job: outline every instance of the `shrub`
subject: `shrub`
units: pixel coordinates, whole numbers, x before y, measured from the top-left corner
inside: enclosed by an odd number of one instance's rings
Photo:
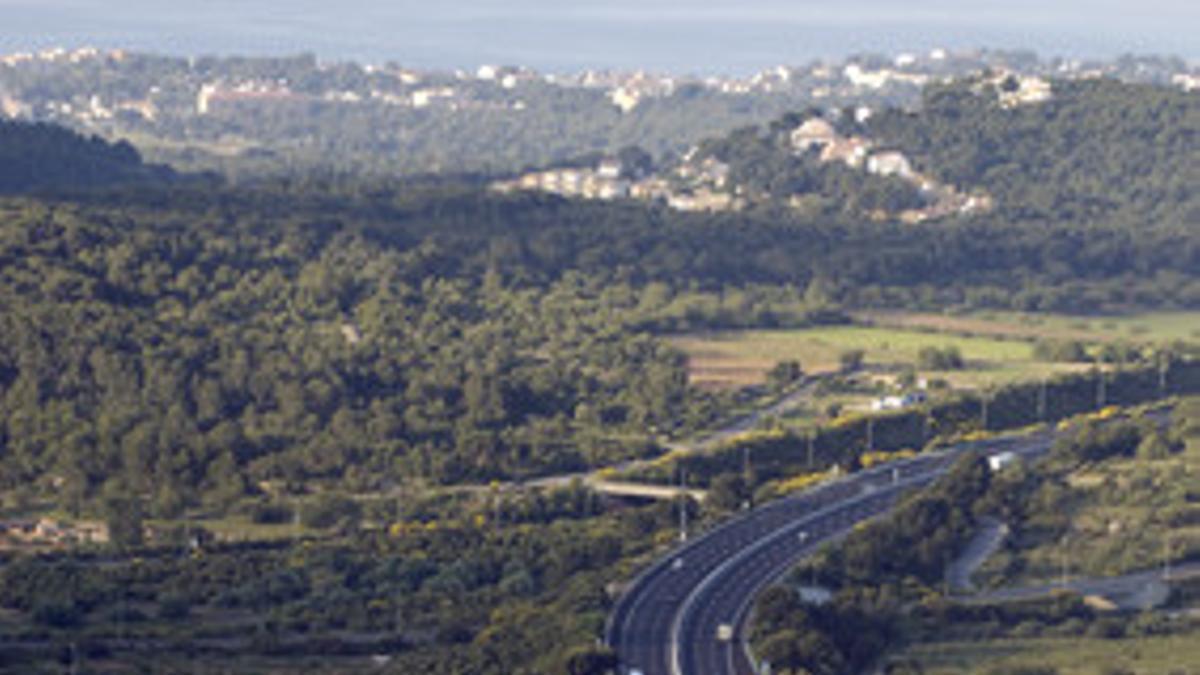
[[[1102,639],[1117,639],[1125,636],[1125,628],[1124,623],[1117,619],[1111,618],[1105,618],[1093,622],[1086,632],[1087,637]]]
[[[1019,638],[1031,638],[1040,636],[1044,632],[1045,627],[1041,622],[1031,619],[1023,621],[1013,628],[1012,635]]]
[[[162,597],[159,601],[157,614],[160,619],[167,620],[178,620],[186,618],[190,613],[191,603],[185,596],[177,594],[169,594]]]
[[[839,362],[842,370],[846,372],[850,372],[858,370],[863,364],[865,357],[865,351],[861,349],[851,349],[843,351],[839,355]]]
[[[1025,665],[1017,665],[1015,666],[1001,666],[992,668],[986,671],[987,675],[1059,675],[1059,669],[1049,666]]]
[[[794,360],[789,360],[779,362],[767,372],[767,378],[768,384],[775,389],[781,389],[799,380],[803,377],[803,371],[799,362]]]
[[[38,599],[32,610],[32,618],[36,623],[55,628],[74,628],[80,626],[83,622],[83,612],[75,603],[65,599],[57,598]]]
[[[330,528],[342,522],[356,522],[361,515],[361,509],[357,502],[343,495],[328,493],[317,497],[305,505],[301,512],[301,521],[307,527],[321,529]]]
[[[951,346],[940,348],[929,346],[919,349],[916,364],[918,368],[926,370],[955,370],[962,369],[965,363],[960,351],[957,347]]]
[[[293,519],[294,513],[292,509],[286,505],[277,503],[269,503],[259,502],[252,505],[249,511],[250,519],[257,524],[285,524],[289,522]]]
[[[1077,341],[1069,340],[1041,340],[1034,344],[1033,352],[1035,359],[1050,362],[1065,362],[1072,363],[1089,361],[1088,356],[1083,344]]]

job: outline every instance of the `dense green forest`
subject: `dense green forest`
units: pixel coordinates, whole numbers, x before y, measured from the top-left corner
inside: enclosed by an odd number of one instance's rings
[[[929,198],[919,186],[922,181],[873,175],[864,168],[849,168],[841,160],[819,162],[815,151],[796,153],[790,134],[807,120],[826,117],[842,136],[870,144],[872,153],[901,152],[919,174],[968,194],[987,194],[994,205],[987,221],[1044,227],[1069,223],[1083,227],[1108,226],[1134,229],[1161,226],[1191,227],[1200,222],[1200,197],[1194,187],[1200,178],[1200,102],[1194,94],[1169,88],[1127,84],[1110,80],[1052,81],[1049,101],[1006,106],[1000,97],[1006,83],[978,77],[929,86],[915,111],[889,107],[859,120],[854,109],[829,111],[813,108],[785,115],[764,126],[749,126],[700,142],[694,162],[709,157],[729,165],[729,184],[746,197],[779,203],[802,197],[805,210],[865,214],[879,210],[892,213],[921,206]]]
[[[127,142],[109,143],[97,137],[86,138],[55,125],[12,122],[0,119],[0,194],[13,194],[44,190],[78,190],[125,185],[169,182],[176,177],[169,168],[143,164],[138,151]]]
[[[1174,224],[1194,228],[1200,223],[1200,193],[1194,188],[1200,180],[1200,99],[1195,94],[1162,87],[1124,84],[1109,80],[1054,81],[1051,101],[1008,109],[998,103],[998,89],[970,80],[927,88],[918,113],[892,109],[870,117],[864,129],[874,139],[905,152],[916,161],[918,168],[961,188],[983,188],[997,200],[998,217],[1011,222],[1112,224],[1137,230],[1154,225]]]
[[[725,327],[798,325],[839,320],[843,306],[943,307],[958,306],[1081,311],[1137,306],[1200,306],[1200,240],[1195,229],[1171,220],[1091,227],[1088,220],[1047,221],[1030,226],[993,217],[917,225],[865,222],[841,214],[807,217],[766,207],[738,214],[687,214],[629,203],[585,203],[538,195],[492,196],[473,184],[438,181],[375,182],[302,179],[238,188],[189,182],[39,200],[9,199],[0,218],[0,299],[6,339],[0,347],[1,478],[5,487],[51,491],[78,510],[108,484],[124,481],[153,494],[157,512],[168,515],[195,503],[228,504],[270,480],[301,489],[312,481],[334,482],[359,491],[419,479],[447,483],[523,477],[588,467],[653,452],[660,438],[697,428],[713,418],[722,401],[688,386],[685,357],[655,337],[660,333]],[[81,178],[63,167],[91,166],[102,156],[145,175],[135,152],[40,126],[7,126],[26,154],[14,167],[35,166],[58,185],[77,191]],[[1082,86],[1108,96],[1113,84]]]

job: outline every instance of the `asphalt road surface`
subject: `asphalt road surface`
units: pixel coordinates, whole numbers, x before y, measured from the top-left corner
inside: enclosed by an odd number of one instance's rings
[[[1152,598],[1153,594],[1149,592],[1156,586],[1200,577],[1200,563],[1186,563],[1170,567],[1146,570],[1113,577],[1071,578],[1065,584],[1061,582],[1030,586],[999,589],[963,597],[961,601],[970,604],[990,604],[1030,600],[1062,591],[1077,593],[1081,595],[1094,595],[1103,596],[1115,601],[1119,608],[1130,610],[1143,610],[1152,608],[1140,602],[1145,598]]]
[[[811,491],[776,501],[738,516],[683,545],[652,565],[630,584],[610,616],[605,639],[618,653],[623,673],[639,672],[645,675],[749,675],[755,672],[745,651],[741,635],[753,598],[823,543],[847,534],[856,524],[889,511],[906,493],[926,486],[948,470],[959,454],[972,448],[990,453],[1010,450],[1026,456],[1044,453],[1053,443],[1055,432],[1047,430],[1028,435],[966,444],[853,474]],[[719,639],[718,630],[724,624],[734,628],[733,639]]]

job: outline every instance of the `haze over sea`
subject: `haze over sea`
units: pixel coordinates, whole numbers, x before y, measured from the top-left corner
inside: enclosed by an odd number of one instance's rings
[[[442,0],[429,2],[369,0],[0,0],[0,52],[59,47],[93,46],[186,55],[214,54],[277,55],[310,51],[327,60],[392,61],[419,68],[471,68],[483,63],[522,64],[551,72],[597,67],[703,73],[744,73],[782,63],[794,64],[864,52],[893,53],[937,47],[1033,49],[1043,55],[1110,58],[1125,53],[1175,55],[1200,60],[1200,42],[1194,35],[1200,20],[1200,3],[1193,0],[983,0],[739,0],[618,0],[575,2],[568,0]]]

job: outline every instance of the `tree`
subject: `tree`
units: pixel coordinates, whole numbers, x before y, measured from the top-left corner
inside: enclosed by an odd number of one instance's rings
[[[342,523],[350,525],[356,524],[361,515],[361,507],[355,500],[343,495],[328,493],[315,497],[301,509],[300,518],[304,526],[319,529],[329,528]]]
[[[141,499],[135,494],[130,494],[122,483],[111,483],[106,490],[106,495],[103,501],[103,512],[108,529],[110,542],[121,550],[128,550],[142,546],[144,534],[144,519]]]
[[[751,495],[749,486],[744,476],[740,473],[725,473],[712,480],[705,502],[706,505],[716,509],[730,511],[738,509]]]
[[[615,670],[619,664],[616,654],[611,649],[604,647],[578,648],[570,654],[566,661],[566,670],[569,675],[607,675]]]
[[[763,641],[758,651],[759,657],[771,664],[773,670],[783,672],[801,667],[805,664],[805,655],[801,652],[802,635],[798,630],[786,629],[771,635]]]
[[[1080,363],[1089,360],[1086,349],[1081,342],[1073,340],[1038,340],[1034,346],[1034,357],[1039,360],[1053,362]]]
[[[783,389],[799,380],[803,377],[803,371],[799,362],[795,360],[786,360],[779,362],[768,371],[767,376],[767,381],[770,387],[775,390],[779,390]]]
[[[834,290],[829,280],[822,276],[816,276],[811,280],[806,288],[804,295],[804,301],[806,306],[810,309],[822,309],[832,304]]]
[[[839,361],[842,371],[847,372],[852,372],[861,368],[864,362],[865,356],[865,351],[861,349],[850,349],[842,351],[839,355]]]
[[[957,346],[948,346],[944,348],[939,348],[932,346],[925,346],[918,351],[916,366],[921,369],[930,370],[956,370],[964,368],[964,360]]]
[[[1157,429],[1153,429],[1143,436],[1136,449],[1136,456],[1142,460],[1151,461],[1166,459],[1172,454],[1182,449],[1183,443],[1172,443],[1164,433]]]

